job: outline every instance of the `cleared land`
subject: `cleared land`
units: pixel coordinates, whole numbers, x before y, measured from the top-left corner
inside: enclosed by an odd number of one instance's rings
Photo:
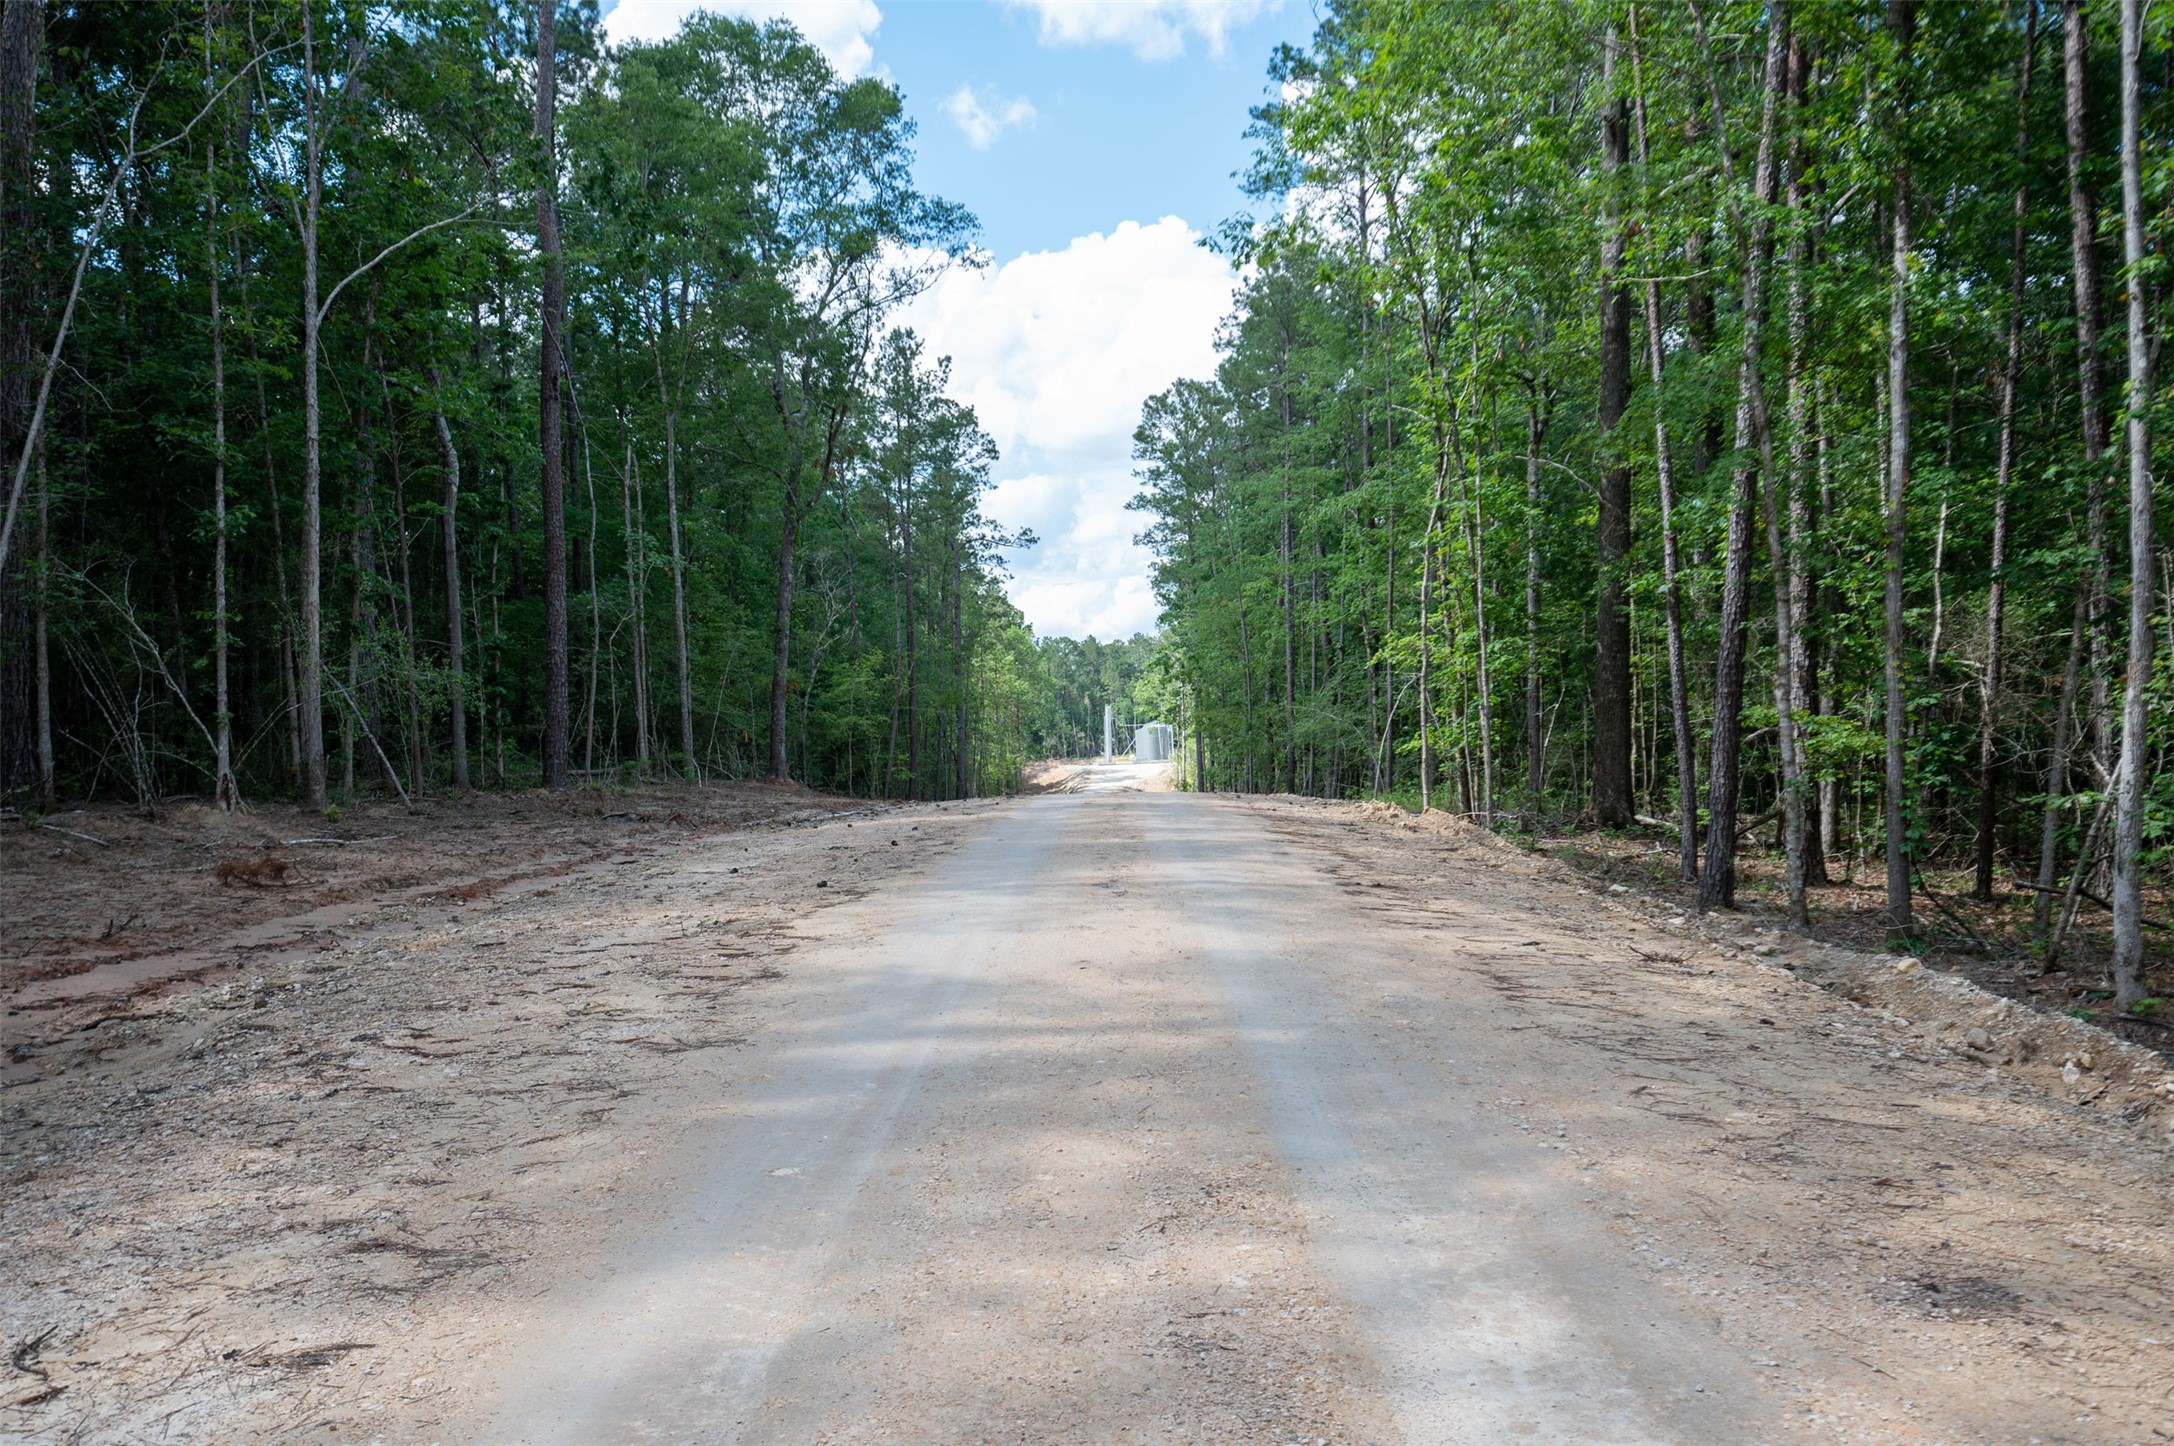
[[[436,877],[351,894],[340,926],[194,983],[40,1003],[19,983],[7,1018],[23,1082],[5,1092],[8,1235],[0,1304],[16,1367],[2,1428],[29,1439],[1368,1441],[1862,1439],[2132,1441],[2166,1437],[2174,1334],[2174,1203],[2157,1058],[1889,962],[1687,919],[1448,821],[1350,805],[1118,792],[871,811],[799,796],[713,790],[718,815],[607,838],[603,815],[669,809],[669,793],[563,820],[584,845],[464,899]],[[501,817],[467,837],[471,879],[518,872],[474,855],[534,824]],[[119,843],[80,864],[116,884]],[[418,854],[455,820],[414,821]],[[207,925],[188,947],[224,958]]]

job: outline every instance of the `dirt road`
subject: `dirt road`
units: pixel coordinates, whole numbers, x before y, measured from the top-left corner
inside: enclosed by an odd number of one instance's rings
[[[620,1112],[553,1156],[444,1187],[508,1212],[485,1247],[467,1210],[468,1250],[517,1262],[317,1326],[370,1342],[305,1362],[312,1387],[191,1401],[197,1437],[495,1441],[1385,1442],[1878,1440],[2153,1441],[2174,1432],[2174,1246],[2164,1145],[2137,1126],[2016,1082],[1895,1017],[1857,1008],[1683,921],[1622,906],[1504,843],[1468,832],[1399,837],[1348,806],[1098,791],[1025,800],[963,816],[904,813],[815,826],[762,877],[848,883],[855,897],[797,920],[783,975],[732,1002],[734,1036],[619,1080]],[[750,845],[734,840],[576,883],[469,930],[549,940],[552,958],[703,939],[703,910],[739,889]],[[446,1161],[507,1126],[483,1121],[435,1135]],[[674,1006],[719,1027],[715,995]],[[884,869],[932,835],[913,868]]]
[[[1607,1171],[1616,1148],[1650,1130],[1622,1061],[1534,1028],[1552,1003],[1504,998],[1485,978],[1494,959],[1548,957],[1571,977],[1653,929],[1620,917],[1563,918],[1510,874],[1459,901],[1450,930],[1400,927],[1243,804],[1164,794],[1042,799],[996,816],[903,901],[879,896],[827,915],[729,1105],[644,1196],[644,1220],[610,1258],[556,1290],[492,1372],[458,1435],[497,1440],[1064,1440],[1749,1441],[1824,1422],[1946,1439],[2121,1439],[2150,1418],[2105,1424],[2066,1396],[2043,1397],[1977,1348],[1985,1301],[1935,1311],[1920,1298],[1886,1303],[1858,1271],[1842,1282],[1710,1258],[1716,1242],[1660,1244]],[[1929,1101],[1905,1079],[1798,1079],[1754,1055],[1710,1062],[1742,1081],[1733,1117],[1939,1111],[1967,1132],[1998,1115]],[[1664,1236],[1706,1198],[1739,1210],[1791,1209],[1755,1228],[1801,1245],[1826,1230],[1815,1201],[1757,1183],[1717,1143],[1745,1124],[1695,1139],[1662,1190]],[[1877,1348],[1848,1318],[1884,1305],[1928,1345],[1890,1367],[1851,1360]],[[1938,1190],[1934,1179],[1894,1180],[1889,1150],[1873,1170],[1889,1193]],[[2009,1334],[2027,1281],[2009,1279],[1995,1305]],[[1716,1001],[1682,1001],[1687,1023]]]

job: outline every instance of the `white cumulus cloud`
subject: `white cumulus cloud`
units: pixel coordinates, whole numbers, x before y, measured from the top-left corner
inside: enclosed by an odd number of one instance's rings
[[[757,20],[783,19],[791,23],[827,58],[839,74],[850,79],[867,72],[873,59],[871,40],[883,16],[874,0],[618,0],[603,17],[603,31],[612,43],[666,40],[677,34],[685,20],[700,10]]]
[[[1050,45],[1118,44],[1130,48],[1143,60],[1168,60],[1183,55],[1188,35],[1200,37],[1213,55],[1222,53],[1229,31],[1244,26],[1264,12],[1279,9],[1282,0],[1005,0],[1006,5],[1034,12],[1039,17],[1041,42]]]
[[[957,125],[973,148],[986,151],[1007,129],[1033,125],[1037,117],[1035,107],[1023,97],[1005,101],[992,92],[986,102],[969,86],[963,85],[942,102],[943,111]]]
[[[1077,238],[1061,251],[1026,253],[997,268],[948,271],[899,318],[923,336],[931,354],[953,357],[951,393],[974,408],[1003,453],[986,510],[1007,527],[1032,527],[1042,543],[1013,557],[1012,597],[1039,632],[1111,637],[1154,628],[1157,612],[1149,583],[1150,559],[1131,539],[1145,521],[1124,506],[1138,487],[1131,475],[1131,436],[1145,398],[1184,376],[1205,376],[1215,367],[1215,328],[1230,306],[1234,280],[1224,260],[1198,246],[1199,234],[1175,216]]]

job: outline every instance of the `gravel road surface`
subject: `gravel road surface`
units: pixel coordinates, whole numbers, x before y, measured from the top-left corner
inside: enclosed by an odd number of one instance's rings
[[[1520,1051],[1518,1036],[1454,1009],[1429,1033],[1384,1032],[1379,999],[1410,945],[1231,802],[1166,793],[1038,798],[1000,814],[900,901],[880,896],[829,913],[760,1047],[766,1063],[717,1126],[660,1176],[631,1247],[558,1290],[505,1364],[479,1434],[500,1441],[885,1439],[1066,1441],[1403,1439],[1750,1440],[1770,1434],[1775,1407],[1740,1350],[1687,1313],[1600,1232],[1556,1156],[1494,1118],[1491,1053]],[[1598,1079],[1563,1082],[1576,1093],[1621,1087]]]

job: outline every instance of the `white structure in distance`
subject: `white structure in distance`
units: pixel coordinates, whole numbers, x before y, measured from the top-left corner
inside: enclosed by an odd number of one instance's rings
[[[1139,763],[1155,763],[1171,761],[1175,750],[1175,735],[1172,726],[1159,722],[1149,722],[1138,725],[1134,734],[1134,762]]]

